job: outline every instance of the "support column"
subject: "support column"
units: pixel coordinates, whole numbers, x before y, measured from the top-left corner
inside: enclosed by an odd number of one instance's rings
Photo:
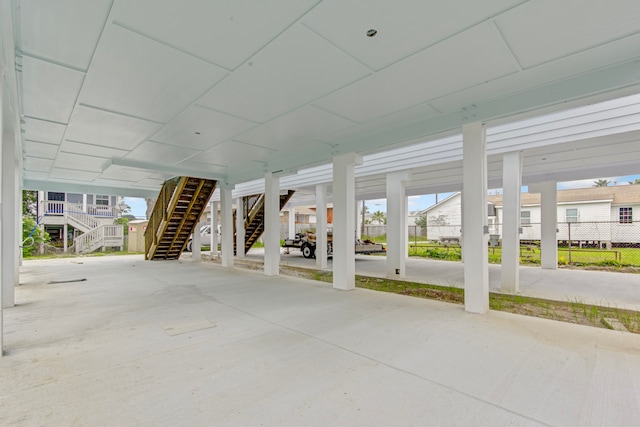
[[[557,184],[554,180],[529,186],[529,191],[541,193],[541,268],[546,269],[558,269],[557,238]]]
[[[503,215],[502,238],[502,290],[505,291],[515,293],[519,291],[520,234],[521,189],[522,175],[522,164],[523,156],[522,152],[511,152],[503,155]]]
[[[333,187],[334,191],[333,198],[334,207],[333,230],[333,245],[334,249],[333,264],[333,287],[342,290],[351,290],[355,288],[355,256],[354,252],[355,236],[355,225],[354,221],[355,209],[355,166],[362,164],[362,156],[355,153],[347,153],[335,157],[333,163]]]
[[[289,239],[295,239],[296,230],[295,223],[295,208],[290,208],[288,211],[288,235]]]
[[[362,226],[363,224],[362,211],[364,208],[364,201],[357,200],[356,203],[356,214],[357,218],[356,225],[356,239],[361,241],[362,237]]]
[[[201,250],[202,242],[200,228],[201,230],[202,223],[197,223],[194,229],[192,237],[192,261],[200,262],[202,258],[201,254]]]
[[[232,199],[232,190],[233,186],[228,186],[224,187],[220,187],[221,205],[221,263],[223,267],[233,267],[234,263],[233,244],[233,222]]]
[[[68,224],[66,223],[64,224],[63,225],[63,252],[66,253],[68,252]]]
[[[5,287],[7,287],[4,275],[5,266],[4,251],[5,253],[4,243],[0,243],[0,358],[2,358],[4,351],[4,342],[3,309],[5,305],[5,301],[9,299],[5,294]],[[0,66],[0,143],[3,148],[5,144],[4,137],[4,127],[3,123],[4,113],[4,68]],[[0,242],[4,242],[5,238],[4,219],[4,197],[0,193]],[[4,194],[4,180],[2,175],[4,167],[4,159],[5,155],[4,150],[0,147],[0,188]],[[14,297],[9,300],[14,301]]]
[[[462,194],[463,202],[463,223],[464,243],[463,248],[464,270],[465,304],[465,310],[474,313],[486,313],[489,309],[488,264],[488,227],[486,193],[487,195],[487,185],[486,129],[484,123],[474,122],[463,126],[463,190]]]
[[[238,197],[236,200],[236,257],[240,258],[244,258],[245,254],[244,250],[245,242],[245,215],[244,208],[243,197]]]
[[[264,274],[267,276],[279,275],[280,249],[280,226],[279,222],[280,202],[280,192],[279,190],[280,178],[268,172],[265,176],[265,191],[264,214],[264,245],[265,249],[264,262]]]
[[[82,207],[84,213],[88,212],[87,209],[87,194],[83,194],[82,197]]]
[[[18,191],[19,185],[17,178],[17,163],[15,137],[13,133],[2,129],[2,185],[2,219],[1,223],[2,237],[1,265],[2,295],[2,307],[13,307],[15,303],[15,288],[18,283],[18,274],[19,262],[18,251],[20,251],[20,219],[17,213],[17,207],[21,196]]]
[[[405,269],[408,243],[407,240],[406,190],[405,192],[406,184],[410,179],[410,173],[406,171],[387,173],[386,181],[387,203],[387,277],[394,278],[406,278],[406,273]]]
[[[318,184],[316,187],[316,249],[315,253],[316,257],[316,269],[325,270],[328,268],[327,254],[327,250],[326,250],[328,242],[327,233],[327,203],[326,205],[327,188],[327,184]]]
[[[217,258],[218,254],[218,236],[217,232],[218,228],[218,202],[212,201],[211,200],[210,207],[211,216],[210,219],[211,232],[210,239],[210,258],[213,259]]]

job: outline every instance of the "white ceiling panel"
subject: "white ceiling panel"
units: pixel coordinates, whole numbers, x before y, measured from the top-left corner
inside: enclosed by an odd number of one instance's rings
[[[90,182],[94,180],[99,176],[98,172],[85,171],[74,169],[57,168],[53,168],[51,172],[50,176],[56,180],[81,181],[86,181]]]
[[[50,159],[54,159],[57,154],[59,146],[55,144],[42,143],[40,142],[25,140],[24,143],[24,149],[26,153],[30,156]]]
[[[489,23],[476,27],[423,51],[372,76],[334,93],[313,104],[358,122],[363,122],[422,103],[426,100],[433,99],[501,77],[517,72],[507,47],[495,41],[499,36],[493,26]]]
[[[24,166],[25,170],[43,171],[44,172],[50,171],[53,165],[54,160],[45,158],[31,157],[28,156],[24,158]]]
[[[28,117],[25,117],[22,126],[24,138],[29,140],[55,144],[59,144],[64,136],[67,126],[63,124],[40,120]]]
[[[84,78],[84,73],[26,56],[22,59],[22,76],[24,89],[23,94],[23,110],[25,115],[42,119],[63,123],[67,123],[81,88]]]
[[[139,181],[148,177],[149,172],[116,165],[110,165],[100,176],[101,179],[111,179],[118,180],[135,181]]]
[[[542,0],[528,3],[511,11],[496,19],[496,23],[523,68],[528,68],[590,48],[599,46],[636,33],[640,25],[640,3],[636,0],[617,0],[612,2],[592,1],[587,4],[582,0]]]
[[[165,123],[193,102],[205,91],[225,76],[226,72],[218,67],[115,25],[109,24],[93,59],[80,99],[82,103],[138,117]]]
[[[107,159],[98,157],[67,153],[60,153],[57,157],[54,164],[56,168],[72,169],[76,169],[84,171],[98,172],[102,172],[102,167],[107,161]]]
[[[479,2],[470,2],[462,0],[452,0],[435,2],[420,0],[370,0],[365,3],[355,0],[325,0],[301,21],[338,46],[376,71],[406,57],[411,54],[439,42],[518,4],[524,0],[486,0]],[[366,33],[370,28],[378,31],[376,37],[367,37]]]
[[[137,147],[126,156],[126,160],[135,160],[170,165],[177,163],[199,152],[199,150],[190,149],[152,141],[146,141]]]
[[[204,162],[200,162],[198,156],[181,162],[174,165],[175,167],[188,169],[194,171],[194,173],[199,172],[207,173],[209,175],[218,174],[223,175],[228,172],[228,168],[225,166],[215,165]]]
[[[249,158],[239,154],[244,152],[251,153],[251,159],[262,161],[267,161],[270,155],[275,152],[274,150],[247,144],[237,141],[227,141],[205,152],[198,155],[196,160],[200,162],[225,166],[235,164],[249,160]]]
[[[78,154],[91,155],[98,157],[109,158],[111,159],[124,157],[130,151],[119,149],[95,145],[72,141],[64,140],[59,147],[61,152]]]
[[[207,149],[221,142],[256,126],[256,123],[217,112],[201,106],[194,105],[190,107],[154,134],[151,139],[179,146],[201,149]]]
[[[159,126],[157,123],[87,107],[77,106],[72,116],[65,139],[113,148],[131,150],[141,142]]]
[[[479,103],[483,100],[496,98],[516,92],[521,92],[526,89],[538,87],[551,79],[560,80],[571,76],[577,70],[584,72],[600,69],[604,64],[624,62],[632,60],[638,56],[638,47],[640,43],[640,33],[617,41],[569,56],[563,57],[555,61],[543,64],[500,79],[488,82],[482,85],[460,91],[456,93],[434,101],[429,102],[432,106],[443,113],[449,113],[455,111],[459,111],[461,106],[468,106]],[[535,88],[531,94],[536,95]],[[525,94],[520,95],[524,100]],[[585,90],[589,88],[585,86]]]
[[[198,103],[235,116],[263,123],[271,119],[301,106],[329,92],[333,91],[369,74],[368,68],[356,61],[310,30],[300,25],[296,25],[280,36],[213,89],[198,102]]]
[[[251,130],[235,138],[237,140],[263,146],[280,149],[302,142],[306,142],[320,135],[342,129],[353,125],[354,123],[335,115],[311,106],[307,106],[277,118],[261,126]]]
[[[235,0],[211,1],[204,0],[185,2],[170,0],[137,0],[117,3],[113,16],[116,21],[160,41],[230,70],[234,69],[289,26],[291,22],[296,20],[320,0],[278,0],[246,2],[239,2]],[[275,8],[279,13],[272,13]]]
[[[46,0],[24,0],[20,2],[22,50],[27,53],[83,70],[87,69],[96,44],[111,8],[112,0],[58,0],[54,1]]]

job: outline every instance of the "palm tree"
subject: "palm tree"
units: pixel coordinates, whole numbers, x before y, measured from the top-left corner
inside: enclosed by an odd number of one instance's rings
[[[386,218],[385,213],[382,212],[378,210],[372,214],[372,222],[377,222],[377,224],[386,224]]]
[[[628,181],[629,184],[631,185],[640,184],[640,178],[636,178],[632,183],[632,181]]]
[[[599,179],[596,181],[594,181],[594,183],[593,187],[606,187],[612,182],[606,179]]]

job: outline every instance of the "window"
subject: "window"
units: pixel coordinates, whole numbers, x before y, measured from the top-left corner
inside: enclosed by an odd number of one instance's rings
[[[108,206],[109,204],[109,196],[107,195],[96,195],[95,198],[95,204],[98,205]]]
[[[620,207],[619,210],[619,223],[629,223],[627,224],[633,223],[632,208],[633,207]]]
[[[566,209],[565,218],[566,218],[566,222],[571,223],[577,223],[578,221],[578,209],[576,208],[569,208],[571,209]]]
[[[520,214],[520,221],[521,225],[525,226],[529,226],[531,223],[531,212],[529,211],[521,211]]]

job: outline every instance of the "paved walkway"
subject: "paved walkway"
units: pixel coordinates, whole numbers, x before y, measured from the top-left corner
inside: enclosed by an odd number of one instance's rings
[[[495,312],[483,315],[468,314],[458,305],[360,289],[348,292],[334,290],[329,284],[290,277],[267,277],[256,271],[223,268],[212,262],[193,263],[188,260],[144,262],[140,256],[127,256],[37,261],[25,261],[16,293],[18,306],[5,310],[5,344],[8,354],[0,360],[0,425],[237,426],[416,426],[434,425],[485,426],[509,425],[606,426],[636,425],[640,416],[640,335]],[[83,278],[87,281],[52,284],[48,282]]]
[[[566,269],[546,270],[536,267],[521,266],[520,271],[520,294],[564,301],[568,300],[634,310],[640,310],[640,274]],[[458,262],[435,260],[420,258],[409,258],[406,264],[407,280],[446,286],[464,287],[463,263]],[[386,257],[359,255],[356,258],[356,273],[362,275],[386,277]],[[303,258],[299,251],[292,251],[289,255],[281,254],[281,264],[315,268],[315,260]],[[501,265],[489,264],[489,283],[491,291],[499,291],[501,286]],[[260,248],[253,248],[246,257],[262,263],[265,250]],[[329,271],[333,265],[330,258],[329,263]]]

